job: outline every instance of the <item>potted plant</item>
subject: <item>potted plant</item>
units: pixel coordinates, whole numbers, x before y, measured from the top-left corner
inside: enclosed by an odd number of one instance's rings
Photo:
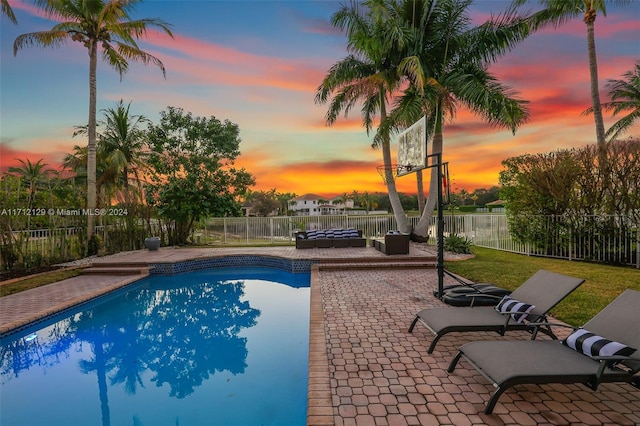
[[[149,237],[144,240],[144,242],[145,246],[149,249],[147,250],[153,251],[158,250],[160,246],[160,238],[158,237]]]

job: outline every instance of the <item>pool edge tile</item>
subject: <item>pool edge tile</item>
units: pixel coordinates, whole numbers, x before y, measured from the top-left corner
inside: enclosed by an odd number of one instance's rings
[[[307,426],[335,426],[334,412],[329,377],[329,366],[324,325],[324,318],[320,286],[318,265],[313,265],[311,269],[310,292],[309,358],[308,396],[307,401]]]

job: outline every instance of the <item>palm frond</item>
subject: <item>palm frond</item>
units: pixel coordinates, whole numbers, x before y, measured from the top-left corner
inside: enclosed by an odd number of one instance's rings
[[[65,44],[68,38],[68,33],[65,31],[43,31],[37,32],[23,34],[17,37],[14,42],[14,57],[18,51],[25,47],[33,46],[48,47],[59,47]]]
[[[17,25],[18,23],[14,13],[11,7],[8,2],[8,0],[1,0],[1,8],[2,14],[4,14],[13,24]]]

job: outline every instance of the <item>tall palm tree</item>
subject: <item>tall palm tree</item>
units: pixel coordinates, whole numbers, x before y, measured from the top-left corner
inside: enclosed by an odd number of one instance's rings
[[[557,27],[573,18],[582,16],[587,28],[587,42],[590,77],[590,87],[592,103],[592,108],[596,129],[596,139],[600,152],[604,151],[606,143],[603,117],[598,85],[598,72],[595,41],[595,22],[598,13],[607,14],[606,4],[613,4],[624,5],[632,2],[634,0],[537,0],[545,8],[530,16],[531,27],[536,30],[550,24]],[[514,6],[520,6],[528,2],[526,0],[513,0]]]
[[[353,2],[349,5],[343,5],[332,17],[332,25],[346,32],[350,54],[332,66],[317,90],[315,99],[316,103],[324,104],[331,99],[325,122],[330,125],[335,122],[342,111],[346,117],[355,104],[362,103],[361,109],[363,124],[368,134],[373,128],[377,114],[381,122],[386,119],[388,105],[394,92],[400,87],[402,80],[398,68],[402,59],[404,34],[392,32],[388,12],[394,13],[393,9],[398,3],[385,0],[369,0],[361,4]],[[410,226],[402,207],[393,176],[389,132],[380,128],[379,144],[381,148],[385,170],[385,180],[390,201],[398,227],[405,232],[409,231]]]
[[[1,6],[2,14],[6,16],[12,23],[17,25],[17,20],[13,11],[10,5],[7,0],[1,0]]]
[[[162,62],[154,56],[141,50],[135,40],[146,35],[147,30],[154,26],[172,37],[168,24],[159,19],[146,19],[132,20],[129,13],[139,0],[35,0],[36,5],[44,10],[50,18],[62,21],[53,26],[51,30],[24,34],[17,37],[14,43],[14,56],[23,47],[34,45],[45,47],[58,47],[69,40],[81,43],[89,52],[89,97],[87,183],[87,209],[93,210],[96,206],[96,110],[97,88],[96,77],[98,50],[102,50],[103,59],[122,76],[128,71],[128,60],[139,61],[146,65],[153,64],[159,67],[166,77],[166,71]],[[88,215],[87,236],[90,240],[94,233],[94,216]]]
[[[610,140],[614,140],[619,136],[626,132],[635,122],[640,121],[640,60],[635,65],[635,69],[627,72],[622,76],[626,79],[620,80],[608,80],[607,86],[612,101],[601,104],[604,110],[611,111],[614,117],[618,114],[624,111],[631,111],[627,115],[623,117],[611,126],[607,131],[605,135]],[[592,113],[594,108],[589,108],[584,113]]]
[[[472,26],[467,11],[473,0],[406,0],[403,33],[409,34],[401,70],[411,84],[396,101],[395,107],[382,127],[397,130],[416,121],[423,115],[427,115],[429,137],[433,137],[433,154],[443,154],[443,127],[446,120],[452,120],[459,105],[464,105],[474,113],[483,117],[490,125],[509,128],[513,132],[528,119],[527,102],[516,98],[513,91],[499,82],[488,70],[488,66],[515,46],[529,35],[530,30],[525,19],[513,7],[476,28]],[[414,236],[421,240],[427,237],[432,215],[437,199],[436,195],[438,190],[437,169],[432,167],[429,196],[421,218],[414,230]]]

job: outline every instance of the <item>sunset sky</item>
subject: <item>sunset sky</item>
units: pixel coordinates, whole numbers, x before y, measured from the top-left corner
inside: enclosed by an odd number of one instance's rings
[[[169,106],[180,107],[194,115],[228,119],[241,127],[241,154],[237,162],[256,177],[255,191],[276,188],[279,192],[312,193],[328,196],[354,191],[387,191],[375,168],[382,163],[381,151],[371,149],[371,139],[362,128],[358,109],[328,128],[325,124],[326,105],[314,105],[314,93],[329,68],[346,55],[346,37],[330,25],[330,17],[340,6],[335,1],[150,1],[139,3],[133,18],[159,18],[171,24],[175,39],[153,32],[139,43],[142,49],[160,58],[167,70],[166,81],[158,68],[133,63],[121,82],[116,71],[98,59],[98,110],[114,107],[118,100],[132,101],[131,113],[145,115],[157,124],[160,111]],[[444,130],[444,160],[449,162],[453,190],[487,188],[497,184],[502,159],[527,153],[545,152],[595,143],[593,117],[580,115],[590,104],[586,27],[581,18],[557,28],[537,33],[491,67],[492,73],[519,93],[519,97],[530,101],[530,121],[512,135],[510,131],[492,128],[463,108]],[[27,1],[9,0],[19,22],[16,27],[4,15],[1,19],[0,106],[0,172],[17,163],[17,159],[43,160],[56,169],[73,146],[87,144],[81,137],[71,138],[75,126],[86,124],[88,111],[88,55],[83,45],[71,42],[57,49],[25,48],[13,57],[13,42],[19,34],[50,29],[54,25]],[[640,58],[640,0],[623,7],[609,6],[607,18],[599,15],[595,23],[601,100],[607,101],[606,79],[620,79]],[[475,24],[506,8],[510,1],[478,0],[471,10]],[[397,179],[399,191],[415,193],[415,179],[410,175]],[[605,127],[617,120],[605,113]],[[628,135],[640,136],[640,126],[636,125]]]

